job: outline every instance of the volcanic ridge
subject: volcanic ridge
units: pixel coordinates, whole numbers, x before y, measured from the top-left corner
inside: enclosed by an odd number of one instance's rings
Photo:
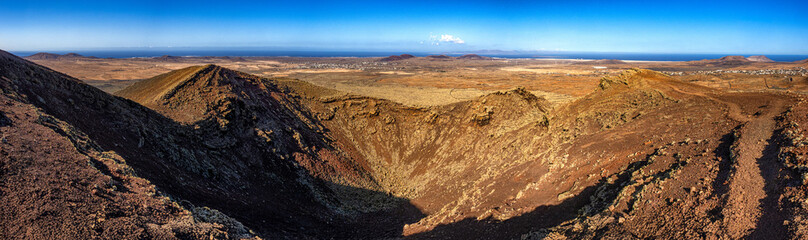
[[[0,151],[3,157],[0,166],[0,237],[33,239],[140,238],[179,239],[388,239],[471,239],[732,238],[808,238],[808,186],[805,137],[808,111],[803,96],[789,93],[729,92],[684,82],[651,70],[633,69],[602,78],[594,92],[569,103],[555,105],[521,87],[447,105],[419,107],[337,91],[290,78],[264,78],[213,65],[188,67],[146,79],[110,95],[79,80],[0,51]],[[719,61],[732,64],[749,59],[732,57]]]

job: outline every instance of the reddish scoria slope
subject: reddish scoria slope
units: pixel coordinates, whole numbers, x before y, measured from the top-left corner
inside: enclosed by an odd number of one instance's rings
[[[228,98],[214,103],[219,114],[207,115],[192,124],[178,123],[136,103],[106,94],[77,80],[2,52],[0,88],[8,99],[40,108],[42,112],[84,134],[88,140],[96,143],[97,149],[118,153],[137,176],[147,179],[162,192],[180,201],[185,208],[204,210],[206,206],[219,210],[239,220],[262,236],[273,238],[283,237],[304,238],[316,236],[343,236],[356,233],[354,217],[379,208],[346,208],[353,205],[343,203],[357,198],[334,198],[333,189],[362,196],[375,196],[379,203],[372,206],[397,206],[400,202],[385,195],[336,183],[328,183],[308,175],[306,169],[287,159],[310,158],[307,151],[285,152],[290,149],[302,149],[301,144],[306,144],[312,136],[293,135],[295,127],[305,128],[306,124],[284,112],[275,112],[277,117],[287,121],[278,123],[266,122],[243,115],[250,106]],[[271,129],[240,128],[255,122],[278,126],[278,134],[290,134],[288,139],[272,139]],[[400,224],[398,230],[381,227],[368,228],[365,233],[380,236],[400,234]],[[65,226],[58,222],[49,222],[53,227],[49,231]],[[170,222],[171,218],[154,218],[156,223]],[[397,218],[379,223],[397,225]],[[83,222],[78,224],[90,229],[94,222]],[[110,232],[100,232],[99,236],[117,236]],[[310,152],[319,153],[320,148],[312,148]],[[124,217],[114,214],[105,219]],[[114,201],[129,201],[124,197]],[[28,208],[25,202],[20,207]],[[41,191],[52,191],[44,187]],[[23,211],[18,214],[31,214]]]
[[[327,209],[313,215],[325,218],[342,218],[350,226],[346,232],[363,232],[375,234],[400,233],[402,221],[421,215],[418,211],[379,221],[376,211],[396,211],[409,205],[401,199],[387,196],[379,185],[347,155],[343,153],[342,146],[334,142],[327,134],[328,130],[304,107],[299,104],[298,95],[286,89],[279,88],[274,81],[212,65],[207,65],[182,69],[148,79],[121,90],[118,95],[135,100],[180,123],[202,136],[198,141],[210,149],[228,149],[237,154],[232,162],[246,161],[267,164],[275,162],[295,163],[307,169],[307,173],[321,180],[327,188],[320,186],[309,186]],[[277,174],[277,172],[248,168],[233,169],[233,172],[242,173],[258,170],[255,174]],[[246,224],[265,221],[265,217],[258,215],[249,215]],[[241,206],[247,208],[257,202],[245,201]],[[312,225],[313,231],[322,231],[323,226]],[[365,221],[374,221],[375,226],[363,226]],[[339,213],[346,216],[332,216],[330,212]],[[234,163],[228,163],[219,167],[225,168]],[[315,181],[305,179],[304,184]],[[300,203],[300,207],[313,203]],[[256,183],[244,183],[249,187]],[[258,185],[252,194],[260,189]],[[326,223],[336,225],[343,223]]]
[[[136,101],[176,121],[194,128],[215,130],[204,135],[213,138],[205,139],[201,142],[210,148],[220,148],[235,147],[240,141],[257,141],[241,146],[240,152],[249,156],[253,152],[268,149],[282,159],[291,159],[311,170],[311,173],[332,182],[371,189],[379,189],[378,184],[356,168],[351,160],[344,157],[325,135],[326,129],[294,100],[295,94],[278,88],[273,81],[212,65],[185,68],[151,78],[135,84],[120,91],[116,94]]]
[[[158,192],[152,183],[135,175],[135,171],[116,152],[102,150],[101,144],[73,125],[60,119],[57,115],[74,114],[86,117],[99,105],[122,104],[117,106],[125,108],[130,105],[124,101],[110,101],[111,97],[104,98],[92,88],[66,76],[35,65],[0,51],[0,134],[0,220],[0,238],[7,239],[142,239],[146,238],[167,239],[221,239],[250,237],[250,233],[238,222],[214,210],[205,208],[183,207]],[[149,112],[144,108],[131,107],[128,113],[135,116]],[[62,104],[82,104],[89,103],[89,107],[76,105],[64,108],[59,104],[45,104],[63,100]]]
[[[210,65],[162,75],[121,92],[172,119],[161,118],[133,103],[109,99],[75,83],[44,86],[12,80],[3,92],[21,93],[50,114],[87,132],[87,137],[120,154],[136,173],[190,204],[215,207],[267,237],[292,237],[383,238],[402,234],[410,238],[498,239],[503,238],[716,238],[799,235],[804,224],[796,217],[801,210],[776,201],[788,179],[777,175],[781,167],[771,159],[779,144],[758,141],[772,133],[772,117],[797,100],[787,95],[756,93],[728,93],[677,81],[653,71],[631,70],[602,80],[598,91],[569,104],[551,110],[546,102],[521,89],[497,93],[452,105],[415,109],[384,100],[349,95],[288,79],[264,79]],[[97,113],[105,109],[126,115],[126,119]],[[777,216],[790,216],[794,223],[785,228]],[[415,223],[402,226],[421,212],[428,214]],[[76,118],[67,105],[90,118]],[[105,133],[86,126],[99,125],[109,129]],[[109,132],[124,134],[125,138],[110,136]],[[23,77],[33,82],[43,76]],[[800,158],[787,158],[790,163],[798,163]],[[417,209],[405,207],[408,199]],[[751,193],[742,186],[756,187]],[[753,223],[755,228],[738,228]]]
[[[334,182],[361,183],[358,179],[372,183],[395,196],[407,199],[427,216],[403,228],[404,235],[414,238],[510,238],[543,228],[524,237],[562,235],[584,238],[617,237],[663,237],[734,236],[752,234],[732,227],[738,225],[721,214],[730,212],[755,213],[755,205],[726,204],[748,195],[734,187],[754,176],[730,173],[749,168],[748,161],[733,166],[729,152],[738,149],[758,149],[758,145],[740,142],[733,148],[733,135],[746,135],[741,126],[750,121],[763,121],[779,111],[774,103],[789,104],[795,100],[787,96],[755,93],[733,94],[677,81],[653,71],[633,70],[602,80],[599,90],[575,102],[551,110],[547,102],[520,89],[492,94],[469,101],[438,107],[412,108],[384,100],[348,95],[294,80],[280,79],[269,80],[237,73],[239,77],[271,87],[258,87],[256,91],[236,96],[254,106],[248,111],[259,119],[274,119],[261,106],[279,106],[266,98],[245,96],[270,95],[284,106],[271,109],[287,109],[304,121],[310,130],[299,132],[329,139],[324,146],[341,157],[339,161],[316,161],[297,159],[311,174]],[[187,101],[199,93],[201,99],[213,99],[220,94],[231,95],[227,90],[210,96],[203,87],[190,91],[181,90],[162,98],[164,102],[150,107],[179,119],[182,108],[200,101]],[[758,223],[764,214],[749,214],[745,221]],[[366,207],[370,198],[359,196],[355,204]],[[771,226],[766,232],[777,232],[777,226]]]
[[[786,95],[751,93],[728,93],[674,80],[662,74],[646,70],[629,70],[617,76],[602,79],[599,90],[575,102],[551,110],[543,100],[519,90],[497,93],[470,101],[440,107],[412,108],[383,100],[344,95],[317,89],[295,81],[284,83],[301,92],[306,106],[321,119],[335,140],[389,192],[410,200],[428,216],[417,223],[406,226],[403,233],[415,238],[510,238],[538,229],[546,229],[524,237],[552,234],[583,238],[618,237],[663,237],[686,238],[705,236],[727,237],[749,234],[753,232],[733,232],[733,223],[722,215],[723,211],[756,212],[755,207],[724,208],[731,199],[746,196],[747,192],[731,190],[743,176],[729,173],[748,168],[748,163],[732,165],[729,151],[734,151],[732,133],[751,139],[759,137],[742,130],[744,125],[756,126],[757,121],[765,121],[782,110],[779,106],[791,104],[795,99]],[[762,221],[753,214],[748,221],[756,224]],[[777,225],[764,231],[777,233]],[[763,144],[748,147],[762,150]],[[767,162],[769,168],[779,168]]]

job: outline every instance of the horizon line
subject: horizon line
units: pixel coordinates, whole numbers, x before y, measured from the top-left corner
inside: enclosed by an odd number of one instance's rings
[[[43,53],[63,52],[67,53],[83,51],[103,52],[124,51],[164,51],[168,50],[205,51],[230,50],[251,51],[270,51],[313,52],[331,52],[335,53],[346,52],[371,53],[422,53],[461,54],[465,53],[474,54],[486,54],[480,52],[492,52],[515,53],[527,54],[536,53],[584,53],[607,54],[650,54],[689,55],[724,55],[731,56],[735,55],[754,56],[759,55],[782,56],[808,56],[808,53],[787,53],[733,52],[659,52],[650,51],[648,52],[630,51],[597,51],[575,50],[512,50],[490,49],[460,50],[401,50],[393,49],[389,50],[379,49],[343,49],[339,48],[331,49],[320,49],[308,47],[274,47],[270,46],[252,47],[230,46],[179,47],[170,46],[166,47],[110,47],[88,48],[52,49],[21,49],[17,50],[3,49],[8,52]]]

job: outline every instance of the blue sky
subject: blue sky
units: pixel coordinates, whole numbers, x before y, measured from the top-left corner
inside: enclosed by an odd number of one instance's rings
[[[72,1],[0,0],[0,49],[18,51],[161,47],[263,47],[302,50],[421,51],[447,51],[491,49],[506,50],[592,51],[603,52],[784,54],[808,54],[808,1],[667,1],[660,3],[649,1],[551,1],[352,1],[348,2],[314,1],[168,1]]]

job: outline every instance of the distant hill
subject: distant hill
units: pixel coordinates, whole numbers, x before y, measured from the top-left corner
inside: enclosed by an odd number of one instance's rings
[[[627,63],[621,60],[613,59],[600,59],[602,60],[597,60],[587,61],[575,63],[575,64],[580,65],[590,65],[594,64],[603,65],[622,64],[623,64]]]
[[[219,57],[215,57],[215,58],[228,60],[240,62],[248,61],[248,60],[242,57],[236,57],[226,56],[223,56]]]
[[[804,60],[795,61],[795,63],[808,63],[808,59],[802,59]]]
[[[430,55],[428,56],[427,57],[427,58],[440,59],[452,59],[452,57],[445,55]]]
[[[40,52],[24,58],[34,60],[53,60],[57,59],[62,55],[50,53]]]
[[[731,62],[749,62],[751,61],[742,56],[726,56],[719,59],[717,60],[720,62],[728,63]]]
[[[770,59],[767,57],[763,55],[760,55],[756,56],[752,56],[745,58],[748,60],[754,62],[775,62],[775,61]]]
[[[31,55],[32,56],[24,57],[29,60],[59,60],[68,59],[89,58],[97,58],[92,56],[88,57],[75,53],[69,53],[62,55],[50,53],[42,52]]]
[[[726,66],[743,65],[753,63],[753,61],[751,61],[745,57],[743,56],[727,56],[717,59],[708,59],[697,61],[691,61],[691,63],[696,64],[702,65],[703,64],[713,65]]]
[[[477,60],[488,60],[492,59],[491,57],[479,56],[481,55],[473,54],[467,54],[456,58],[458,59],[462,59]]]
[[[74,58],[83,57],[85,56],[75,53],[69,53],[62,55],[62,57],[70,58]]]
[[[159,57],[155,57],[152,59],[156,60],[161,61],[174,62],[179,61],[183,58],[181,57],[168,55],[164,55]]]
[[[400,55],[394,55],[380,59],[379,61],[389,62],[390,61],[396,61],[408,59],[416,57],[415,56],[408,54],[402,54]]]

